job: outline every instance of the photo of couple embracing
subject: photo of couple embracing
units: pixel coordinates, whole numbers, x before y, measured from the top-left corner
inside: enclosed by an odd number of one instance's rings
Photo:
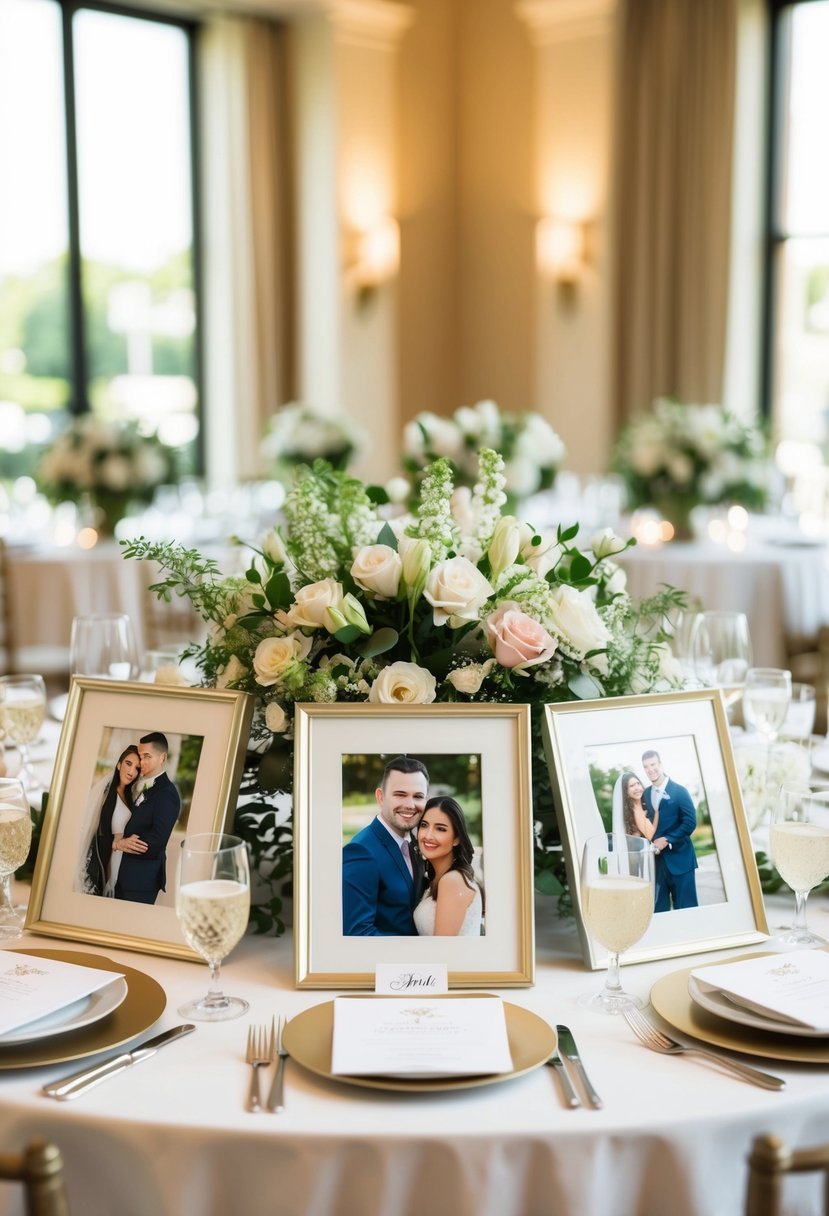
[[[382,762],[384,757],[343,757],[346,842],[343,848],[342,883],[343,935],[348,936],[481,936],[484,932],[485,896],[481,874],[479,831],[471,826],[472,817],[447,788],[448,782],[436,780],[424,759],[400,754],[386,761],[374,791],[369,820],[351,835],[347,829],[351,820],[355,825],[368,817],[367,798],[352,788],[355,780],[372,767],[367,761]],[[477,788],[468,789],[464,800],[477,805],[476,821],[480,823],[480,794],[479,757],[428,757],[431,768],[442,763],[446,773],[457,780],[455,771],[477,775]],[[360,807],[359,813],[349,816],[349,803]]]

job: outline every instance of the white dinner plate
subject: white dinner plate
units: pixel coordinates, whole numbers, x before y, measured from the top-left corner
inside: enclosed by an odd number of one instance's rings
[[[128,988],[125,978],[120,976],[102,988],[63,1008],[0,1036],[0,1048],[35,1041],[43,1038],[65,1034],[97,1022],[118,1008],[127,996]]]
[[[720,992],[703,990],[693,975],[688,976],[688,990],[692,1000],[705,1009],[729,1021],[750,1027],[779,1034],[800,1036],[812,1038],[828,1038],[827,1032],[819,1032],[807,1027],[794,1025],[762,1015],[737,1004]]]

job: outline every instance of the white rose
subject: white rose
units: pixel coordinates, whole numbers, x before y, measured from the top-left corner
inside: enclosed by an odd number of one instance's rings
[[[550,603],[555,627],[570,650],[579,658],[583,658],[589,651],[605,648],[611,640],[611,635],[587,594],[565,584],[559,586],[551,592]],[[602,673],[607,670],[606,654],[592,656],[588,663]]]
[[[383,543],[361,547],[355,555],[351,570],[351,574],[358,586],[365,590],[385,599],[393,599],[397,595],[402,569],[402,562],[398,552]]]
[[[542,468],[558,468],[565,456],[564,444],[549,422],[537,413],[530,413],[525,419],[523,428],[516,441],[515,454],[529,459]]]
[[[287,553],[283,542],[277,530],[273,527],[264,537],[261,542],[261,548],[266,557],[270,559],[273,563],[284,565],[287,561]]]
[[[475,695],[479,690],[482,683],[495,663],[495,658],[486,660],[483,664],[477,663],[472,663],[466,666],[455,669],[448,674],[446,679],[457,691],[469,695]]]
[[[305,658],[310,649],[311,640],[300,633],[296,633],[281,637],[264,638],[259,644],[254,654],[253,665],[257,680],[262,686],[270,686],[278,682],[292,663]]]
[[[526,526],[520,523],[516,517],[508,515],[500,518],[496,524],[487,553],[493,579],[497,580],[501,573],[515,563],[525,538]]]
[[[478,420],[477,425],[481,443],[497,449],[499,447],[502,434],[502,426],[500,413],[497,404],[491,400],[481,400],[473,408]]]
[[[409,480],[401,476],[396,476],[389,479],[384,486],[385,491],[388,496],[391,503],[396,504],[400,504],[405,502],[411,492],[411,486]]]
[[[544,578],[548,572],[556,566],[562,556],[563,550],[561,545],[557,541],[557,535],[555,531],[549,530],[536,533],[531,530],[529,536],[525,536],[520,553],[528,567],[534,571],[540,578]],[[537,534],[540,538],[540,542],[536,544],[531,543]]]
[[[178,666],[171,665],[158,668],[154,674],[154,682],[159,685],[166,686],[187,686],[188,682],[184,674]]]
[[[216,679],[216,687],[220,689],[226,689],[232,684],[243,679],[248,673],[248,669],[244,666],[236,655],[232,655],[225,667],[219,670]]]
[[[462,622],[478,619],[480,610],[488,597],[494,593],[493,587],[474,565],[464,557],[454,557],[438,564],[429,574],[424,589],[424,596],[434,609],[433,616],[435,625],[449,624],[450,628],[458,628]]]
[[[294,601],[287,613],[291,625],[312,628],[324,628],[334,633],[338,627],[332,620],[329,613],[330,608],[341,609],[344,593],[342,585],[331,577],[302,587],[296,594]]]
[[[612,528],[606,527],[593,535],[590,541],[590,548],[598,560],[623,552],[627,546],[627,542],[615,534]]]
[[[427,704],[433,702],[436,696],[436,679],[430,672],[416,664],[402,661],[397,661],[382,669],[372,684],[368,696],[369,702],[388,704]]]
[[[288,718],[282,706],[277,702],[271,702],[266,706],[265,717],[265,723],[268,729],[275,733],[284,731],[288,723]]]
[[[506,481],[506,490],[520,497],[529,496],[537,490],[540,483],[540,472],[537,463],[528,457],[517,455],[505,463],[504,474]]]
[[[626,592],[628,581],[626,571],[616,563],[604,561],[601,568],[602,584],[606,593],[612,597]]]

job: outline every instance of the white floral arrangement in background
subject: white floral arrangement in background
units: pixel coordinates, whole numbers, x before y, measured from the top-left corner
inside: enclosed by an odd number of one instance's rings
[[[498,451],[504,459],[505,492],[515,499],[521,499],[552,486],[557,472],[565,459],[566,451],[562,440],[547,420],[536,412],[504,413],[492,400],[484,400],[471,407],[460,407],[449,418],[423,411],[405,426],[403,440],[403,463],[405,470],[419,482],[429,464],[441,457],[451,460],[456,485],[471,487],[477,478],[479,449],[490,448]]]
[[[741,733],[734,738],[734,757],[749,829],[753,832],[767,827],[774,793],[785,782],[808,784],[811,774],[811,762],[808,750],[795,742],[778,742],[768,749],[763,739],[751,733]]]
[[[158,487],[175,480],[175,463],[173,450],[162,443],[154,433],[144,433],[136,422],[112,422],[100,420],[91,415],[83,415],[72,420],[40,458],[35,476],[42,490],[55,502],[68,501],[78,502],[86,495],[94,502],[103,504],[107,501],[149,503]]]
[[[686,404],[659,398],[651,411],[637,415],[620,432],[613,454],[612,467],[625,480],[629,508],[673,502],[688,509],[705,504],[738,503],[749,509],[763,509],[771,488],[772,472],[767,440],[763,431],[714,404],[702,405]]]
[[[331,415],[322,414],[306,403],[292,402],[281,407],[270,419],[260,445],[260,453],[269,473],[279,478],[291,473],[294,467],[301,464],[311,464],[317,459],[324,459],[335,468],[343,471],[368,449],[368,438],[364,430],[343,413]]]

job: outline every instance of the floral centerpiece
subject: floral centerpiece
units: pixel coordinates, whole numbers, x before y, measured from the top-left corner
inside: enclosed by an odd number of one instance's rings
[[[403,465],[418,487],[429,465],[441,456],[452,461],[455,484],[472,487],[477,479],[479,449],[486,447],[499,451],[504,459],[505,491],[512,505],[537,492],[551,487],[566,455],[563,442],[547,420],[535,412],[513,413],[502,412],[493,401],[484,400],[471,407],[461,407],[450,417],[442,417],[429,412],[419,413],[404,429]]]
[[[312,463],[319,458],[326,460],[333,468],[343,471],[367,449],[367,436],[360,427],[344,414],[323,415],[304,403],[295,402],[284,405],[270,419],[260,446],[260,452],[269,472],[279,480],[290,480],[296,465]]]
[[[52,501],[90,502],[95,511],[96,525],[103,531],[112,532],[117,522],[125,516],[132,505],[148,505],[157,487],[174,481],[175,464],[173,450],[162,443],[155,434],[145,434],[136,422],[105,422],[88,415],[75,418],[57,437],[40,459],[37,469],[37,482]]]
[[[678,687],[683,679],[666,642],[669,615],[682,601],[681,593],[668,589],[646,601],[632,603],[615,556],[630,544],[604,529],[583,549],[577,545],[577,526],[540,533],[514,516],[504,515],[504,461],[495,451],[483,449],[475,489],[454,491],[450,460],[439,458],[426,472],[417,511],[394,519],[383,518],[382,494],[320,462],[300,469],[284,505],[284,521],[263,539],[245,576],[226,578],[196,551],[140,539],[126,544],[125,555],[159,562],[166,575],[155,587],[161,596],[186,595],[211,627],[206,644],[192,648],[207,685],[247,690],[257,699],[253,739],[262,751],[257,780],[265,788],[291,790],[293,707],[298,702],[364,701],[390,704],[513,701],[531,704],[534,712],[534,812],[536,819],[536,886],[552,894],[560,892],[561,855],[549,847],[558,840],[539,723],[543,704]],[[277,874],[289,871],[290,828],[272,814],[259,817],[255,850]]]
[[[762,509],[768,498],[771,474],[767,441],[763,431],[746,423],[717,405],[690,405],[660,398],[650,412],[637,415],[620,432],[612,458],[612,467],[625,480],[630,508],[653,505],[681,531],[687,530],[689,511],[699,505],[740,504],[750,509]]]

